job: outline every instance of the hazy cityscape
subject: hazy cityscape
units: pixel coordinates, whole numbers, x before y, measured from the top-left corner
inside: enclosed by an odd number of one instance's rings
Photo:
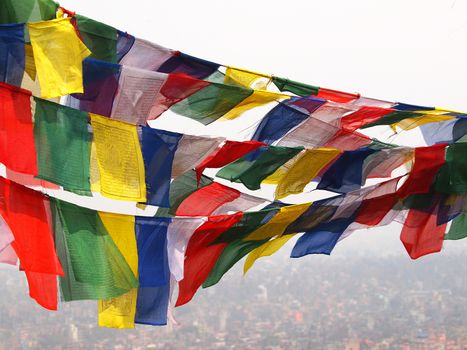
[[[467,343],[467,253],[463,250],[428,256],[414,262],[400,252],[394,255],[383,254],[369,250],[358,252],[347,247],[338,249],[334,256],[312,256],[301,259],[288,259],[285,252],[273,257],[260,260],[246,277],[242,277],[241,266],[236,267],[215,287],[199,291],[191,303],[174,311],[179,324],[163,327],[139,326],[135,329],[117,330],[100,328],[96,326],[97,310],[95,302],[77,302],[60,305],[60,310],[54,313],[43,310],[29,299],[23,274],[8,266],[0,266],[0,277],[2,281],[0,305],[0,349],[116,349],[319,349],[333,350],[394,349],[407,350],[432,349],[466,350]],[[387,251],[395,251],[390,245]]]

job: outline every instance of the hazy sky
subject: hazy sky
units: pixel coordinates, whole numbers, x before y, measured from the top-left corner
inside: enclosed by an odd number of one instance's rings
[[[467,76],[467,0],[349,0],[253,1],[238,0],[233,2],[214,0],[155,1],[151,0],[117,1],[95,0],[63,0],[60,4],[71,10],[105,22],[132,34],[187,53],[222,63],[280,75],[318,85],[344,90],[378,98],[467,110],[466,90],[464,86]]]
[[[373,0],[281,1],[239,0],[232,2],[214,0],[188,1],[167,1],[139,0],[129,1],[63,0],[60,4],[68,9],[114,26],[131,34],[186,53],[221,63],[287,77],[312,84],[352,92],[375,98],[467,111],[467,90],[464,85],[467,80],[467,1],[461,0]],[[391,227],[353,236],[341,243],[347,245],[386,248],[389,242],[396,243],[399,237]],[[467,248],[467,242],[449,242],[448,246]]]

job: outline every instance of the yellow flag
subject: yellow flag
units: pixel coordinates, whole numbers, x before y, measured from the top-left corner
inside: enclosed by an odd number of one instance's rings
[[[289,95],[273,92],[265,91],[272,78],[271,76],[255,72],[231,67],[227,67],[224,79],[224,84],[234,85],[254,89],[254,92],[222,117],[225,119],[235,119],[248,110],[275,101],[279,101],[290,98]]]
[[[227,67],[225,74],[224,81],[225,84],[234,85],[251,88],[257,90],[266,90],[267,86],[270,82],[272,78],[270,75],[266,75],[264,74],[246,70],[232,67]]]
[[[301,193],[307,184],[317,176],[321,170],[340,154],[340,150],[328,148],[321,148],[319,149],[313,149],[305,150],[298,160],[292,164],[290,168],[280,180],[276,189],[275,199],[283,198],[291,194]]]
[[[36,80],[36,67],[34,59],[33,52],[31,44],[25,44],[25,71],[33,81]]]
[[[280,208],[279,212],[268,222],[264,225],[260,227],[247,236],[244,240],[262,240],[264,239],[282,235],[285,230],[289,224],[296,220],[300,215],[308,209],[311,203],[305,203],[303,204],[293,205],[287,206]]]
[[[293,157],[293,158],[289,160],[275,171],[275,172],[262,181],[262,183],[267,184],[278,184],[286,174],[295,162],[300,158],[300,153],[297,157]]]
[[[105,196],[114,199],[141,202],[146,202],[146,190],[144,164],[142,155],[136,126],[93,114],[90,114],[98,165],[100,180],[100,193]]]
[[[290,98],[289,95],[261,90],[255,90],[251,95],[246,98],[223,116],[224,119],[234,119],[238,117],[243,113],[253,108],[275,101],[280,102],[278,101],[284,100]]]
[[[252,267],[255,261],[261,257],[270,256],[276,252],[292,238],[295,234],[287,234],[289,235],[284,235],[276,238],[265,243],[251,251],[247,257],[244,266],[244,275]]]
[[[78,37],[74,28],[71,22],[71,18],[60,18],[48,21],[28,23],[29,33],[35,61],[37,73],[41,88],[41,93],[43,98],[49,98],[62,96],[73,93],[83,93],[82,61],[91,54],[91,53]]]
[[[391,125],[394,131],[397,126],[403,130],[410,130],[422,125],[430,123],[445,121],[455,119],[456,117],[448,115],[437,115],[439,114],[430,114],[422,115],[419,117],[408,118],[400,121]]]
[[[100,181],[100,177],[98,164],[97,157],[96,145],[93,141],[91,145],[90,162],[90,177],[91,191],[94,192],[99,193],[101,192]]]
[[[135,220],[134,216],[123,215],[100,212],[98,213],[107,231],[122,254],[135,276],[138,276],[138,262],[137,245],[135,237]],[[134,322],[136,310],[137,290],[136,288],[118,297],[106,300],[98,300],[98,320],[99,326],[115,328],[134,328]]]

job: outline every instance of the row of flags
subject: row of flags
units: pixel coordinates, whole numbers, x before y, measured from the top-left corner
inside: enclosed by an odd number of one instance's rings
[[[299,234],[290,256],[296,258],[311,254],[331,254],[336,244],[356,230],[398,222],[402,223],[401,240],[411,259],[442,250],[443,241],[466,238],[464,199],[467,188],[465,114],[444,109],[389,102],[333,90],[270,75],[214,63],[134,37],[105,24],[71,12],[48,0],[5,1],[0,4],[0,161],[6,168],[6,178],[0,178],[0,262],[16,265],[18,261],[27,278],[31,297],[47,309],[56,310],[58,289],[63,301],[97,300],[100,326],[123,328],[134,327],[135,323],[163,325],[172,318],[172,307],[187,304],[200,287],[206,288],[218,283],[227,271],[245,257],[244,273],[259,259],[273,254]],[[218,136],[201,136],[155,128],[152,122],[175,114],[207,126],[243,119],[250,112],[260,117],[248,133],[236,140]],[[140,207],[157,206],[156,216],[138,216],[99,211],[42,194],[41,188],[55,188],[92,198],[97,192],[110,199],[134,202]],[[368,129],[387,128],[396,132],[420,131],[427,146],[417,147],[385,143],[368,135]],[[327,198],[291,204],[289,196],[321,191],[329,194]],[[261,197],[262,188],[273,187],[272,198]],[[28,188],[33,178],[39,179],[41,187]]]

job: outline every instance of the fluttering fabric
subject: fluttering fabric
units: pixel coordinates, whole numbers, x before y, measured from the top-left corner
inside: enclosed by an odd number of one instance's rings
[[[62,18],[49,21],[29,23],[28,28],[36,64],[37,72],[41,88],[41,94],[43,98],[50,98],[62,96],[73,93],[83,93],[82,61],[92,53],[89,50],[81,41],[77,35],[70,18]]]
[[[268,84],[272,78],[272,77],[261,73],[250,71],[243,69],[232,67],[227,67],[225,72],[224,83],[226,84],[235,85],[252,88],[259,91],[267,89]]]
[[[56,2],[48,0],[23,0],[21,1],[2,1],[0,4],[0,23],[4,24],[17,23],[22,23],[42,21],[50,20],[54,19],[59,5]]]
[[[150,71],[157,71],[162,64],[170,58],[173,54],[172,50],[166,48],[148,41],[137,38],[126,55],[124,55],[120,61],[121,64],[126,66],[139,68]]]
[[[280,199],[291,194],[297,194],[302,192],[307,184],[312,180],[317,177],[324,167],[328,166],[334,158],[335,159],[340,153],[340,150],[334,149],[320,148],[322,149],[315,149],[305,150],[298,158],[284,173],[281,177],[278,183],[275,194],[275,199]]]
[[[182,74],[169,74],[164,84],[161,88],[155,102],[155,104],[151,110],[151,114],[150,119],[155,119],[171,107],[210,85],[207,81],[195,79],[189,76]],[[188,114],[189,108],[183,105],[176,108],[175,112],[179,111],[183,116],[190,116],[193,114]],[[210,107],[208,106],[202,106],[202,96],[200,96],[193,98],[200,101],[197,108],[202,110]],[[214,100],[210,103],[217,103],[216,98],[221,95],[214,95]],[[220,112],[227,112],[225,110]],[[207,104],[210,101],[206,101]]]
[[[41,194],[3,178],[0,178],[0,207],[1,215],[10,229],[15,241],[10,243],[21,264],[21,268],[26,274],[28,282],[30,296],[46,309],[57,310],[57,275],[63,276],[64,271],[57,255],[48,214],[49,208],[49,201]]]
[[[377,107],[368,106],[364,106],[356,111],[342,118],[341,123],[342,128],[352,131],[356,130],[365,125],[370,124],[395,111],[392,109],[388,109]]]
[[[446,224],[437,225],[437,221],[436,212],[438,208],[438,205],[433,205],[431,210],[426,210],[410,209],[401,233],[401,240],[409,255],[413,259],[432,253],[441,251],[444,238],[444,234],[446,230]]]
[[[221,206],[227,203],[231,202],[240,197],[240,192],[237,190],[216,182],[215,182],[196,191],[183,200],[178,207],[175,214],[178,216],[208,216]],[[201,202],[203,206],[199,206]]]
[[[0,216],[0,252],[3,252],[6,248],[10,246],[10,244],[14,241],[14,237],[13,234],[4,219]]]
[[[90,176],[90,163],[91,135],[88,129],[88,114],[84,112],[35,97],[36,108],[34,118],[34,136],[37,152],[38,178],[60,185],[66,190],[83,195],[91,195]]]
[[[191,300],[199,287],[201,286],[209,274],[226,245],[223,243],[211,245],[214,240],[225,231],[231,227],[242,218],[242,213],[237,213],[232,215],[228,215],[212,216],[194,232],[189,241],[185,255],[184,277],[179,283],[179,293],[176,306],[184,305]]]
[[[341,218],[324,223],[319,225],[311,231],[307,232],[299,238],[291,253],[291,258],[297,258],[309,254],[323,254],[330,255],[340,237],[348,226],[353,222],[353,217],[348,218]]]
[[[110,26],[81,15],[77,14],[74,18],[76,26],[81,38],[86,46],[91,52],[91,57],[95,59],[111,63],[117,63],[117,44],[118,36],[117,29]]]
[[[31,93],[23,89],[0,83],[0,149],[0,162],[4,164],[8,169],[22,173],[33,175],[37,175],[36,150],[34,140],[33,126],[31,106]]]
[[[457,240],[462,239],[467,237],[467,216],[464,212],[455,218],[454,218],[451,226],[448,232],[444,237],[445,240]]]
[[[363,171],[363,163],[365,159],[377,151],[369,148],[362,148],[354,151],[344,151],[339,157],[326,171],[323,175],[317,187],[319,189],[324,189],[339,193],[349,192],[359,188],[364,184]]]
[[[184,278],[184,263],[186,247],[191,237],[195,231],[205,220],[201,218],[186,218],[182,219],[173,219],[168,229],[167,236],[167,244],[168,262],[171,274],[177,282]]]
[[[177,177],[196,167],[206,155],[211,153],[225,140],[222,138],[209,138],[191,135],[183,135],[179,141],[174,157],[172,169],[172,177],[176,178]]]
[[[256,107],[262,106],[272,102],[279,102],[286,99],[290,98],[290,96],[283,94],[260,90],[254,90],[252,94],[247,97],[228,112],[224,114],[222,118],[230,120],[235,119],[242,115],[243,113],[252,109]]]
[[[279,139],[292,129],[308,118],[308,114],[297,110],[283,103],[281,103],[271,110],[263,119],[253,135],[252,139],[269,144],[271,144]]]
[[[277,147],[271,146],[269,147],[263,147],[254,152],[259,156],[253,161],[248,159],[248,155],[230,164],[217,173],[217,176],[232,181],[238,181],[243,183],[248,189],[255,190],[259,189],[262,181],[277,170],[282,165],[302,151],[302,148],[297,147],[293,148]]]
[[[465,160],[465,156],[467,149],[467,143],[456,143],[446,147],[445,164],[437,175],[435,182],[436,190],[442,193],[455,194],[463,194],[467,193],[467,177],[466,173],[467,169],[467,163]]]
[[[200,79],[205,79],[213,73],[218,69],[220,65],[215,63],[185,54],[181,52],[173,52],[171,57],[164,62],[158,69],[158,71],[166,73],[181,73]]]
[[[105,24],[60,8],[50,0],[1,1],[0,7],[0,159],[10,180],[0,178],[0,262],[19,266],[26,274],[30,296],[46,309],[57,310],[58,276],[62,301],[97,299],[100,326],[129,329],[138,324],[167,325],[172,292],[179,283],[178,306],[188,303],[199,288],[215,285],[245,255],[244,273],[260,258],[272,255],[300,233],[290,257],[331,253],[338,243],[359,229],[402,223],[401,240],[411,259],[442,250],[443,241],[466,238],[465,202],[467,187],[466,142],[467,114],[436,108],[389,102],[338,91],[244,69],[221,65],[139,39]],[[91,196],[95,192],[110,198],[138,203],[136,207],[158,206],[155,216],[138,216],[99,212],[43,195],[21,185],[58,190],[58,185],[76,194]],[[427,146],[419,147],[399,146],[368,137],[374,132],[385,130],[394,134],[419,130]],[[171,112],[209,126],[191,135],[152,128],[174,117]],[[289,204],[282,200],[290,195],[319,190],[331,191],[330,197],[309,203]],[[243,129],[230,140],[217,136],[220,124],[226,130],[232,125]],[[202,174],[209,168],[219,169],[214,179]],[[263,198],[254,191],[261,189],[270,194]],[[59,98],[64,106],[44,99]],[[290,202],[296,203],[300,198],[291,196]],[[377,183],[368,186],[367,178]]]
[[[25,35],[24,28],[24,24],[9,24],[7,25],[0,25],[0,81],[15,86],[20,86],[24,75],[26,57],[24,35]]]
[[[178,133],[153,129],[148,127],[142,127],[141,134],[142,151],[145,167],[145,172],[147,196],[147,203],[161,207],[170,207],[170,184],[172,176],[172,169],[174,156],[179,142],[183,135]]]
[[[157,96],[168,75],[162,73],[146,71],[136,68],[127,67],[123,66],[119,78],[119,84],[112,108],[111,118],[114,119],[137,125],[146,125],[146,122],[152,114],[151,111],[155,104]]]
[[[110,198],[122,200],[130,200],[138,202],[146,202],[146,189],[144,171],[144,164],[142,155],[136,126],[92,114],[91,117],[91,123],[93,130],[93,141],[96,146],[96,152],[100,178],[100,189],[102,194]]]
[[[310,203],[306,203],[302,204],[286,206],[279,209],[279,211],[265,224],[246,236],[244,240],[262,240],[274,237],[275,236],[281,236],[285,231],[288,226],[299,217],[310,207]]]
[[[99,212],[99,216],[105,228],[130,268],[134,276],[138,277],[138,253],[136,241],[135,226],[135,217],[126,215],[121,215],[109,213]],[[134,328],[134,324],[136,309],[137,289],[133,288],[129,292],[115,298],[98,301],[98,322],[100,326],[115,328]]]
[[[62,298],[66,301],[90,299],[88,300],[104,300],[118,297],[138,287],[138,282],[135,275],[107,230],[98,212],[54,199],[52,209],[54,220],[55,241],[58,255],[65,271],[65,275],[59,279]]]
[[[194,192],[203,188],[213,183],[213,179],[206,176],[201,177],[200,181],[197,181],[196,175],[194,171],[188,171],[182,175],[177,177],[171,182],[170,189],[169,198],[170,204],[170,208],[161,208],[158,210],[159,216],[171,215],[174,216],[177,209],[180,204],[188,197]]]
[[[319,87],[306,84],[298,82],[284,78],[277,77],[273,77],[273,82],[277,87],[281,91],[287,91],[303,97],[311,95],[318,95]]]
[[[215,83],[210,83],[210,84],[187,98],[180,101],[171,108],[173,112],[200,122],[205,125],[207,125],[215,121],[224,115],[233,108],[244,100],[253,93],[253,89]]]
[[[242,142],[230,141],[226,141],[221,148],[217,149],[204,159],[201,163],[196,166],[196,172],[198,181],[206,168],[219,168],[231,163],[236,160],[253,151],[260,147],[265,145],[264,143],[253,141]]]
[[[155,219],[151,218],[136,217],[136,237],[138,249],[139,265],[138,263],[139,279],[139,285],[137,301],[135,322],[143,324],[164,325],[167,323],[167,313],[169,300],[170,284],[170,273],[168,260],[167,243],[167,230],[171,220],[166,218],[159,218]]]
[[[280,236],[264,243],[261,241],[257,241],[261,243],[261,244],[249,253],[244,265],[244,274],[248,271],[259,258],[273,255],[275,253],[287,243],[293,236],[292,234]]]
[[[71,107],[96,114],[109,117],[111,116],[114,99],[118,89],[121,70],[121,65],[119,65],[95,60],[88,58],[83,61],[83,93],[69,95],[65,103]]]
[[[231,268],[240,260],[245,256],[268,240],[260,241],[248,241],[238,240],[234,242],[227,245],[217,260],[216,263],[203,283],[203,288],[210,287],[218,283],[227,271]]]

